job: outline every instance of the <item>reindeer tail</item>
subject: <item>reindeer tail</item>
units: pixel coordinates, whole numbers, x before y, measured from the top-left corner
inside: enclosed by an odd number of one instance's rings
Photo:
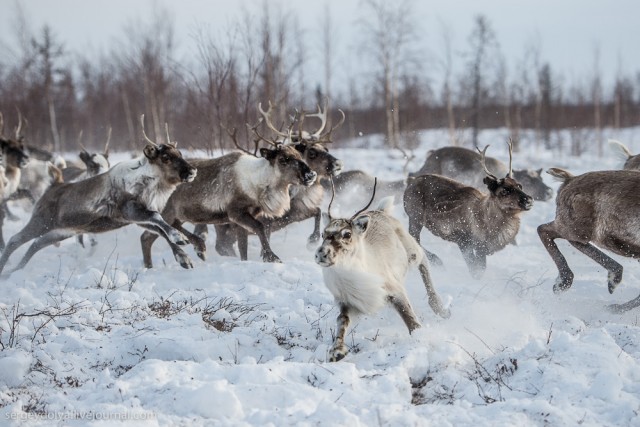
[[[611,139],[607,140],[613,149],[614,148],[618,156],[625,160],[633,156],[633,155],[625,145],[619,141]]]
[[[547,170],[548,175],[549,174],[556,179],[560,181],[564,182],[568,180],[573,177],[574,177],[574,175],[570,173],[570,172],[560,168],[551,168]]]
[[[377,204],[376,210],[379,210],[384,212],[387,214],[391,214],[393,206],[394,198],[393,196],[389,196],[384,198]]]

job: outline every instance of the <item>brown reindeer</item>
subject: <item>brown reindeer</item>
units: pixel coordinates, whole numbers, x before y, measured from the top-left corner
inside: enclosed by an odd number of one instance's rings
[[[288,133],[282,132],[274,126],[271,117],[272,105],[266,112],[259,105],[259,110],[266,125],[281,139],[301,153],[303,161],[318,175],[316,181],[310,186],[297,185],[292,188],[291,207],[282,217],[274,218],[261,218],[260,221],[264,223],[268,235],[293,223],[303,221],[309,218],[314,218],[314,228],[312,233],[308,238],[308,245],[314,245],[320,239],[321,205],[325,192],[320,181],[339,176],[342,169],[342,162],[329,153],[326,144],[332,143],[331,135],[345,120],[344,113],[340,110],[342,117],[338,123],[325,132],[328,108],[326,101],[323,109],[318,106],[318,112],[311,114],[302,111],[298,124],[298,130],[294,131],[290,128]],[[235,256],[233,245],[237,239],[241,258],[247,259],[247,237],[246,229],[230,223],[215,225],[216,233],[216,250],[220,255]],[[315,117],[321,120],[320,126],[313,133],[302,129],[305,117]],[[193,233],[206,240],[206,225],[198,224]],[[235,135],[231,136],[238,147]]]
[[[640,175],[637,171],[623,170],[590,172],[576,176],[563,169],[551,168],[547,172],[562,182],[556,198],[556,216],[553,221],[539,226],[538,233],[543,244],[558,268],[559,274],[553,289],[556,293],[568,290],[572,286],[574,275],[554,240],[559,238],[567,240],[570,244],[606,269],[608,273],[608,291],[612,294],[622,279],[623,267],[595,246],[606,249],[618,255],[640,259],[640,229],[637,225],[640,214],[640,203],[635,202],[640,184]],[[625,304],[609,306],[614,311],[624,311],[640,305],[640,297]]]
[[[533,202],[532,197],[525,193],[520,185],[513,177],[510,166],[506,178],[499,179],[488,170],[484,161],[487,147],[481,152],[481,163],[486,175],[484,181],[489,191],[488,195],[456,181],[439,175],[429,174],[411,178],[404,194],[404,207],[409,219],[409,232],[419,243],[422,227],[426,228],[433,234],[458,246],[473,278],[480,278],[486,269],[486,257],[502,249],[507,245],[513,242],[519,229],[521,212],[531,209]],[[509,141],[510,163],[511,167],[511,145]]]
[[[486,175],[481,164],[481,154],[467,148],[449,146],[430,151],[424,164],[417,172],[409,174],[412,177],[427,174],[436,174],[445,176],[482,191],[486,191],[484,180]],[[520,183],[524,191],[536,200],[545,201],[551,199],[554,191],[544,183],[541,175],[542,169],[531,169],[513,170],[500,160],[488,156],[484,160],[486,167],[498,176],[510,173],[514,179]]]
[[[160,213],[170,195],[180,184],[192,181],[196,175],[196,169],[183,159],[175,144],[170,141],[167,131],[167,144],[157,144],[149,139],[144,132],[144,114],[141,118],[144,136],[148,143],[144,148],[142,156],[116,165],[107,172],[75,183],[63,183],[51,186],[35,204],[31,218],[24,228],[11,238],[0,258],[0,272],[3,270],[11,254],[26,242],[35,239],[14,271],[24,267],[33,255],[45,247],[80,233],[97,233],[109,231],[134,223],[161,235],[172,244],[185,244],[184,236],[164,221]]]
[[[261,218],[277,218],[283,216],[290,208],[291,204],[289,191],[293,185],[310,186],[316,181],[316,175],[303,160],[299,151],[292,147],[264,139],[273,145],[272,149],[260,148],[261,158],[242,152],[234,152],[217,158],[192,160],[193,164],[198,168],[198,176],[192,183],[182,186],[170,196],[162,215],[169,223],[183,232],[194,246],[199,257],[204,260],[206,256],[206,245],[202,238],[182,228],[182,223],[207,224],[233,223],[258,236],[262,246],[262,257],[264,262],[281,262],[270,246],[267,232]],[[157,236],[146,231],[141,237],[144,265],[148,268],[152,268],[151,249]],[[183,268],[193,268],[193,264],[187,254],[177,245],[170,245],[176,259]]]

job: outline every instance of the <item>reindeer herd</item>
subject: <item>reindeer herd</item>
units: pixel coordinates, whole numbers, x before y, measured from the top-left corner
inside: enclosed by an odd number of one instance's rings
[[[420,246],[422,229],[457,245],[472,277],[480,278],[486,269],[486,258],[516,241],[521,215],[532,208],[534,200],[543,201],[553,198],[553,191],[542,181],[541,170],[513,170],[512,142],[508,141],[509,165],[485,155],[489,146],[477,151],[459,147],[447,147],[429,152],[424,165],[405,180],[385,183],[364,171],[342,171],[343,162],[328,152],[332,132],[346,120],[343,111],[337,124],[327,130],[328,104],[314,113],[298,111],[287,128],[274,126],[271,104],[267,110],[258,105],[259,122],[246,130],[255,137],[255,153],[241,147],[236,138],[237,131],[228,132],[239,150],[218,157],[185,159],[166,129],[166,142],[155,142],[144,133],[144,115],[139,119],[145,144],[141,156],[110,166],[108,159],[109,132],[103,153],[89,153],[83,146],[79,156],[85,167],[68,167],[61,158],[24,142],[21,114],[13,137],[5,136],[3,118],[0,114],[0,250],[0,274],[13,253],[25,243],[32,242],[12,271],[23,268],[39,250],[73,236],[110,231],[134,223],[145,229],[140,238],[144,267],[152,268],[152,245],[159,236],[167,241],[177,262],[186,269],[195,267],[183,247],[191,243],[198,257],[205,261],[208,225],[215,225],[217,253],[234,257],[236,243],[241,260],[247,260],[249,234],[259,237],[263,262],[282,262],[270,246],[270,234],[295,222],[314,218],[314,228],[306,242],[316,248],[315,261],[321,266],[325,283],[339,306],[338,325],[329,360],[341,360],[347,353],[344,338],[352,314],[375,312],[387,302],[399,313],[410,333],[420,326],[403,285],[409,267],[416,266],[424,283],[432,310],[443,319],[451,314],[443,306],[429,274],[428,263],[443,264],[437,255]],[[575,176],[564,169],[552,168],[546,172],[562,182],[556,197],[556,219],[537,228],[541,242],[558,268],[559,275],[553,288],[555,293],[569,290],[574,276],[554,240],[561,238],[608,270],[608,288],[611,294],[622,279],[622,266],[597,247],[640,260],[640,162],[621,142],[611,142],[626,159],[624,170],[597,171]],[[8,202],[26,198],[34,204],[27,224],[4,245],[1,227],[6,216],[11,215]],[[336,196],[351,190],[372,195],[368,204],[349,218],[333,218],[330,210]],[[394,202],[402,202],[408,218],[408,230],[391,213]],[[614,312],[623,312],[640,306],[640,296],[628,302],[607,307]],[[324,231],[320,233],[324,195],[330,196]],[[319,119],[320,124],[314,132],[303,129],[305,119]],[[262,124],[274,135],[269,138],[257,132]],[[368,210],[378,193],[377,208]],[[184,227],[187,222],[196,226],[192,231]]]

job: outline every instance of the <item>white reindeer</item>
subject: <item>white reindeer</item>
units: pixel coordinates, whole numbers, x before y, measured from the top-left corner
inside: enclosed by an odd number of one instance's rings
[[[338,361],[345,357],[348,350],[343,340],[350,321],[350,314],[374,314],[388,301],[398,311],[410,333],[421,326],[409,302],[404,283],[409,267],[417,265],[429,297],[429,304],[434,312],[445,319],[450,316],[449,310],[444,308],[431,280],[425,255],[423,250],[397,219],[391,216],[392,197],[383,199],[376,210],[366,211],[373,200],[373,196],[368,205],[348,219],[332,219],[329,213],[329,222],[324,231],[322,244],[315,253],[315,260],[322,267],[325,284],[339,305],[340,310],[335,340],[330,352],[330,361]]]

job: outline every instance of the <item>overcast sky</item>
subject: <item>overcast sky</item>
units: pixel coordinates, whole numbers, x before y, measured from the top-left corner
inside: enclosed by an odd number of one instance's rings
[[[472,28],[474,15],[482,13],[489,19],[508,63],[513,64],[523,58],[525,46],[539,39],[542,60],[550,63],[554,71],[561,72],[566,80],[590,78],[593,74],[596,49],[599,53],[601,71],[608,82],[620,70],[628,75],[640,71],[640,56],[637,52],[637,44],[640,39],[640,0],[611,0],[607,1],[587,0],[460,0],[436,1],[416,0],[415,5],[416,17],[428,48],[436,55],[441,53],[441,21],[452,29],[454,46],[458,51],[467,48],[467,38]],[[107,49],[110,43],[122,37],[124,25],[149,15],[152,8],[162,6],[172,12],[179,45],[183,47],[193,45],[189,35],[197,23],[207,23],[223,27],[239,16],[241,6],[260,8],[263,0],[18,0],[26,12],[32,30],[38,30],[47,22],[58,39],[68,48],[81,51]],[[269,0],[270,4],[275,1],[297,11],[304,28],[310,30],[321,19],[325,3],[329,5],[336,30],[336,38],[346,46],[355,44],[357,35],[353,29],[362,7],[360,0],[321,0],[315,1]],[[2,14],[0,18],[0,36],[6,45],[13,42],[15,0],[0,0]]]

